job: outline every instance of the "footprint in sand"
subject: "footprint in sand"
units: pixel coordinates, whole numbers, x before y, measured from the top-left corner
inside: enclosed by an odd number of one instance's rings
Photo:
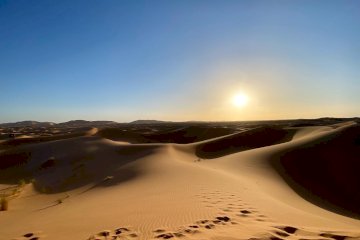
[[[195,234],[201,232],[198,230],[194,230],[189,228],[185,228],[178,231],[172,232],[167,232],[156,235],[155,238],[164,239],[168,239],[176,237],[178,238],[183,237],[185,237],[185,234]]]
[[[289,234],[293,234],[299,229],[291,226],[281,226],[279,227],[275,227],[277,228],[284,231]]]
[[[344,235],[340,235],[329,233],[322,233],[318,235],[320,235],[320,236],[336,240],[343,240],[348,238],[352,238],[351,237]]]
[[[237,216],[242,217],[248,217],[252,215],[252,212],[246,209],[242,209],[244,210],[240,210],[239,213],[238,215],[237,213]]]
[[[175,236],[171,233],[162,233],[164,234],[157,235],[156,238],[169,239],[174,237]]]
[[[35,232],[28,232],[30,233],[26,233],[21,236],[22,237],[14,238],[14,240],[36,240],[43,239],[40,237],[45,237],[42,234],[42,232],[38,232],[34,233]]]
[[[309,231],[305,229],[301,229],[291,226],[274,226],[275,230],[271,232],[275,235],[272,237],[276,237],[276,236],[285,238],[290,236],[291,235],[296,234],[296,238],[299,240],[307,240],[320,239],[339,240],[343,240],[347,239],[358,240],[360,239],[360,233],[356,235],[348,235],[326,232],[325,231],[319,232],[314,232],[313,230]]]
[[[138,237],[138,234],[131,230],[131,229],[124,227],[120,227],[112,231],[110,230],[104,230],[96,234],[89,237],[88,240],[107,240],[126,239],[133,239]]]

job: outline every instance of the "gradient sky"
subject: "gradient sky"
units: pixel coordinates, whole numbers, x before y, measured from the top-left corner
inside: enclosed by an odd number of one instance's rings
[[[31,120],[60,122],[75,119],[129,121],[137,119],[188,120],[246,120],[360,116],[360,1],[305,1],[255,1],[208,1],[192,0],[166,1],[86,0],[80,1],[68,0],[0,0],[0,122]],[[250,99],[247,106],[238,109],[231,104],[230,98],[239,91],[246,93]]]

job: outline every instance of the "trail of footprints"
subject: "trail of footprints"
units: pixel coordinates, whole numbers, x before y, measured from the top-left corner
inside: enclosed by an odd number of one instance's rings
[[[257,210],[253,208],[242,202],[236,195],[229,193],[227,194],[220,191],[214,191],[207,193],[205,192],[196,196],[201,198],[203,203],[208,207],[215,207],[221,209],[218,216],[210,220],[208,219],[196,221],[195,224],[180,228],[180,230],[171,232],[160,229],[155,231],[155,233],[160,233],[154,237],[160,239],[168,239],[176,237],[184,237],[188,234],[194,234],[199,233],[204,230],[210,230],[223,225],[234,225],[238,224],[237,220],[240,220],[240,218],[252,219],[255,221],[265,221],[267,218],[264,214],[259,214]],[[219,205],[227,207],[220,208]]]
[[[360,240],[360,233],[352,236],[326,231],[321,232],[309,231],[304,229],[300,229],[292,226],[271,226],[270,232],[265,232],[257,237],[250,238],[247,240],[284,240],[288,239],[307,240]],[[161,239],[182,238],[187,236],[185,235],[193,235],[199,233],[203,230],[212,229],[220,225],[237,224],[232,219],[226,216],[218,216],[211,220],[199,220],[194,224],[179,228],[177,231],[167,231],[163,229],[157,229],[153,231],[154,235],[153,238],[157,239]],[[112,231],[108,230],[104,230],[94,235],[90,236],[87,240],[111,240],[132,239],[136,239],[140,236],[129,228],[121,227]],[[27,233],[15,240],[40,240],[40,233]]]
[[[246,203],[234,194],[232,193],[226,193],[219,191],[213,191],[208,193],[204,192],[201,194],[196,195],[201,198],[206,207],[215,208],[221,209],[221,213],[231,215],[235,219],[240,220],[240,218],[246,218],[246,221],[258,221],[262,222],[267,221],[273,221],[263,214],[262,214],[255,208]],[[216,198],[218,200],[212,200]]]
[[[254,221],[264,222],[265,226],[269,226],[264,228],[264,233],[259,237],[251,238],[248,240],[284,240],[288,239],[307,240],[360,240],[360,233],[357,233],[351,236],[346,234],[324,231],[321,232],[311,231],[305,229],[301,229],[291,226],[277,226],[273,220],[265,215],[260,213],[257,209],[251,206],[239,198],[234,194],[221,191],[204,192],[197,195],[207,207],[212,207],[219,208],[221,212],[230,216],[231,217],[225,216],[232,224],[237,224],[238,221],[246,220],[247,223]]]
[[[272,226],[272,230],[268,233],[263,234],[258,237],[251,238],[248,240],[261,240],[265,239],[272,240],[284,240],[288,239],[307,240],[360,240],[360,233],[354,234],[355,235],[350,235],[338,233],[333,232],[325,231],[320,232],[297,228],[292,226]]]
[[[175,231],[167,231],[164,229],[157,229],[153,231],[153,238],[158,239],[162,239],[179,238],[184,237],[187,235],[191,235],[199,233],[204,229],[213,229],[217,225],[221,225],[234,224],[229,217],[225,216],[219,216],[211,220],[200,220],[193,224],[186,226],[181,227]],[[105,230],[98,233],[94,235],[86,240],[111,240],[132,239],[136,239],[140,236],[138,234],[128,228],[119,228],[113,231]]]
[[[264,231],[257,236],[247,240],[335,240],[360,240],[360,233],[351,236],[346,234],[342,234],[326,231],[318,232],[304,229],[300,229],[292,226],[283,226],[275,225],[274,221],[270,218],[262,214],[256,209],[243,201],[235,195],[231,193],[225,193],[221,191],[213,191],[211,192],[203,192],[197,195],[205,205],[206,207],[217,208],[220,210],[218,215],[212,219],[205,219],[196,221],[195,223],[180,227],[176,231],[171,231],[163,229],[157,229],[153,231],[153,239],[159,239],[186,238],[186,236],[190,236],[219,227],[229,225],[235,225],[241,222],[246,223],[259,221],[264,223]],[[137,239],[141,236],[129,227],[121,227],[114,230],[104,230],[94,235],[90,236],[87,240],[116,240]],[[21,237],[13,240],[39,240],[41,236],[37,233],[28,233]]]
[[[218,216],[211,220],[200,220],[195,222],[197,223],[189,225],[188,226],[179,228],[178,231],[166,231],[162,229],[155,230],[154,233],[158,233],[155,236],[156,239],[168,239],[176,237],[184,237],[187,235],[191,235],[199,233],[203,230],[207,230],[212,229],[220,225],[235,224],[237,223],[232,222],[230,218],[226,216]]]
[[[136,239],[138,238],[138,234],[134,231],[129,228],[124,227],[120,227],[112,231],[110,230],[104,230],[94,235],[90,236],[87,240],[116,240]],[[39,240],[44,238],[38,234],[32,233],[27,233],[22,236],[23,237],[17,238],[12,239],[15,240]],[[48,239],[50,238],[45,238]]]

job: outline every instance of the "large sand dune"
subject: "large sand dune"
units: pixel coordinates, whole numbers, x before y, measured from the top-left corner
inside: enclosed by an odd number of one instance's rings
[[[0,143],[0,193],[9,200],[9,210],[0,212],[0,239],[49,239],[53,240],[72,239],[217,239],[309,239],[360,239],[360,173],[360,127],[355,121],[326,126],[303,126],[299,127],[279,126],[234,127],[230,128],[196,126],[170,127],[161,132],[150,126],[122,129],[114,127],[101,129],[90,128],[44,137],[6,139]]]

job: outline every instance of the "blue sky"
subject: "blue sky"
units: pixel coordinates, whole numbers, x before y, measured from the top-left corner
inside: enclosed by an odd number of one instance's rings
[[[241,120],[311,118],[328,116],[349,117],[360,115],[360,1],[255,1],[185,1],[110,1],[82,1],[0,0],[0,122],[32,120],[61,122],[73,119],[129,121],[137,119],[190,120]],[[231,97],[241,91],[250,98],[246,106],[238,108],[231,104]]]

